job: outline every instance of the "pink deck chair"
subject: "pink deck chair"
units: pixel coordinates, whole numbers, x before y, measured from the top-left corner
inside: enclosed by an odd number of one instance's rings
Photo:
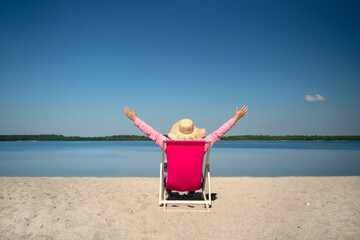
[[[205,204],[207,211],[211,205],[210,172],[209,162],[210,145],[210,141],[201,140],[197,141],[191,140],[192,141],[176,140],[164,140],[163,145],[162,162],[160,165],[160,181],[159,206],[163,205],[165,211],[167,204],[186,204],[190,205],[195,204]],[[165,199],[165,193],[166,189],[183,192],[190,191],[195,191],[201,189],[202,193],[202,200],[169,200]],[[165,189],[164,177],[164,173],[165,151],[167,156],[167,172],[166,187]],[[206,163],[203,172],[203,163],[205,144],[208,144],[206,158]],[[209,186],[207,188],[208,192],[208,200],[206,197],[206,184]]]

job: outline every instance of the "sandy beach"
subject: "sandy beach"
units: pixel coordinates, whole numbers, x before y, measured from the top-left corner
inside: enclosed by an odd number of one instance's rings
[[[0,177],[0,239],[275,239],[360,239],[360,176],[354,177],[294,177],[260,178],[241,177],[233,178],[212,178],[213,205],[209,213],[196,211],[199,207],[193,208],[184,205],[181,209],[190,211],[164,212],[158,205],[158,178],[68,178],[46,177],[42,178],[18,177]],[[177,208],[170,206],[169,210]]]

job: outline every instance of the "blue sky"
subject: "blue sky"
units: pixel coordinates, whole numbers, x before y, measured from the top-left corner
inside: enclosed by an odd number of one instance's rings
[[[291,134],[322,135],[349,135],[360,134],[360,14],[360,5],[358,1],[92,1],[0,1],[0,134],[56,134],[86,136],[98,136],[142,133],[121,113],[124,106],[135,107],[139,117],[161,132],[165,134],[178,119],[191,118],[197,126],[212,132],[233,116],[236,106],[249,105],[249,115],[239,121],[227,135],[258,134],[281,135]],[[317,100],[315,94],[320,94],[326,101],[307,101],[305,95],[311,95],[313,100]]]

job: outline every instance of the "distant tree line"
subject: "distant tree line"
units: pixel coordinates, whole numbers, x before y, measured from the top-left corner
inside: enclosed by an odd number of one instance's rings
[[[145,136],[131,135],[119,135],[100,137],[88,137],[68,136],[49,134],[45,135],[0,135],[0,141],[151,141],[151,139]],[[239,135],[237,136],[230,136],[222,137],[221,140],[226,141],[287,141],[285,140],[292,141],[360,141],[360,135],[329,136],[311,135],[312,136],[304,135],[292,135],[280,136],[258,135]]]
[[[241,135],[237,136],[230,136],[222,137],[221,140],[228,141],[249,141],[253,140],[254,141],[287,141],[360,141],[360,136],[358,135],[352,135],[334,136],[310,135],[291,135],[279,136],[259,135]]]
[[[68,136],[49,134],[51,135],[0,135],[0,141],[151,141],[151,139],[145,136],[129,135],[119,135],[100,137],[86,137],[72,136]]]

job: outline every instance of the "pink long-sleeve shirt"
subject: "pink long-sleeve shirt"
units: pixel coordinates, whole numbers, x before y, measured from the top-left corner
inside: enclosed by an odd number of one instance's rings
[[[163,140],[168,140],[168,138],[167,138],[160,133],[153,129],[153,128],[137,117],[134,123],[135,127],[136,126],[143,132],[159,146],[162,148],[163,142]],[[225,134],[235,125],[235,121],[231,118],[217,130],[212,133],[206,137],[205,138],[204,140],[211,140],[210,148],[211,147],[219,140]],[[207,151],[207,149],[208,145],[205,145],[205,151]]]

